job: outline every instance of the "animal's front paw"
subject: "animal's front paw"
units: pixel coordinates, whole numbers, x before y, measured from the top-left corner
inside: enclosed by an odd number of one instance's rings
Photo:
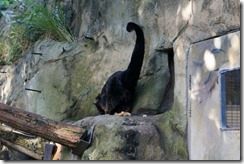
[[[117,113],[116,113],[113,115],[120,116],[131,116],[131,113],[122,111],[123,112]]]

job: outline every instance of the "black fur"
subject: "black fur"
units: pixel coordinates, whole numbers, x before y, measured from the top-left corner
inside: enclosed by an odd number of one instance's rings
[[[96,103],[94,103],[101,115],[102,114],[113,114],[116,112],[118,113],[122,111],[129,112],[131,112],[131,108],[134,96],[135,90],[136,85],[139,78],[141,69],[143,62],[145,47],[144,35],[142,30],[141,27],[134,23],[130,22],[127,25],[127,31],[130,32],[134,30],[136,33],[137,39],[136,37],[136,42],[128,68],[124,71],[120,71],[116,72],[110,76],[105,85],[103,86],[102,91],[96,98]]]

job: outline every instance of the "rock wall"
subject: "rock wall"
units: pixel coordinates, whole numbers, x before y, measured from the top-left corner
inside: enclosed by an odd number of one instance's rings
[[[189,58],[193,57],[189,53],[192,45],[202,41],[229,33],[240,29],[240,2],[233,0],[197,0],[176,0],[172,1],[164,0],[142,0],[138,1],[120,0],[105,0],[99,1],[91,0],[75,0],[71,1],[63,1],[63,6],[73,34],[77,37],[78,41],[73,43],[59,42],[48,39],[39,41],[31,48],[25,52],[22,59],[15,65],[2,67],[0,79],[0,101],[15,106],[61,121],[74,120],[79,120],[89,116],[94,116],[98,114],[93,102],[107,79],[113,72],[127,68],[135,42],[135,34],[126,32],[127,22],[132,21],[141,25],[145,34],[146,42],[146,48],[144,61],[140,78],[136,91],[136,97],[132,114],[141,115],[145,113],[149,115],[158,114],[152,118],[157,119],[157,125],[151,121],[150,127],[154,125],[159,128],[158,132],[150,128],[150,132],[155,133],[153,145],[157,142],[162,142],[156,148],[160,153],[145,157],[141,154],[135,159],[188,159],[187,140],[187,127],[189,103],[188,96],[188,76]],[[114,116],[93,117],[95,124],[99,125],[102,129],[96,128],[94,137],[96,138],[92,147],[85,152],[84,159],[88,159],[91,153],[91,159],[121,159],[128,158],[116,152],[101,152],[104,147],[96,144],[103,139],[104,132],[100,129],[110,132],[112,127],[108,125],[110,120],[116,121],[112,123],[122,129],[130,129],[130,125],[126,126],[120,124],[125,118],[118,118],[117,123]],[[170,58],[173,65],[168,62],[169,56],[162,51],[166,48],[174,48],[174,57]],[[110,135],[114,137],[116,142],[125,142],[118,133]],[[204,159],[222,159],[222,156],[213,154],[213,158],[200,157]],[[145,132],[147,137],[154,136]],[[117,145],[110,149],[117,150]],[[140,150],[148,151],[142,146]],[[144,141],[138,139],[138,144]],[[174,84],[172,84],[172,75],[174,79]],[[100,153],[106,156],[102,158]],[[195,159],[194,155],[189,159]],[[104,144],[109,143],[107,139]],[[141,135],[145,133],[135,133]],[[206,153],[201,151],[198,153]]]
[[[179,106],[175,105],[170,111],[160,115],[150,116],[138,116],[126,117],[103,115],[92,117],[88,117],[74,123],[74,125],[77,125],[87,129],[91,129],[91,126],[95,126],[94,134],[93,134],[91,146],[83,153],[82,158],[72,154],[70,149],[65,148],[62,159],[67,160],[75,160],[79,159],[86,160],[158,160],[188,160],[188,155],[187,144],[185,140],[187,135],[184,127],[181,123],[182,118],[177,115],[179,112]]]

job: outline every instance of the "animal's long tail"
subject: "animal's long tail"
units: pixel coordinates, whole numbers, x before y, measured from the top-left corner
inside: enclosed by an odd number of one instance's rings
[[[145,41],[143,32],[141,28],[141,27],[134,23],[130,22],[127,25],[127,31],[130,32],[134,30],[136,33],[136,41],[134,49],[132,55],[131,60],[126,71],[127,79],[126,77],[129,86],[134,88],[136,85],[139,78],[141,69],[143,62],[145,47]]]

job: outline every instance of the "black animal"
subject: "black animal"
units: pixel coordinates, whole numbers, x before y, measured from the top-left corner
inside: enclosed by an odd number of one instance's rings
[[[119,113],[123,111],[126,112],[130,112],[131,114],[131,108],[134,96],[135,90],[136,85],[139,78],[141,69],[143,62],[145,47],[145,43],[143,31],[142,31],[141,27],[134,23],[130,22],[129,22],[126,29],[128,32],[135,31],[136,35],[137,36],[135,45],[130,62],[127,69],[123,71],[118,71],[111,75],[104,86],[103,85],[102,91],[96,98],[96,102],[94,103],[101,115],[102,114],[110,114]]]

